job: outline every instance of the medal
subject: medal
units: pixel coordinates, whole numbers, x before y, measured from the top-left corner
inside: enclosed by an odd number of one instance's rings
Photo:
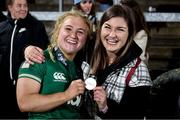
[[[97,83],[95,78],[91,77],[87,78],[85,81],[85,85],[86,89],[91,90],[92,90],[96,87]]]

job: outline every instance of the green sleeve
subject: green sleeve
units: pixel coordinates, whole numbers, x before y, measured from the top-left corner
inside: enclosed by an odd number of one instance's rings
[[[30,78],[40,83],[41,83],[44,76],[46,72],[45,64],[47,63],[43,63],[41,64],[35,63],[32,65],[31,65],[25,61],[26,62],[23,62],[19,70],[19,73],[18,78]]]

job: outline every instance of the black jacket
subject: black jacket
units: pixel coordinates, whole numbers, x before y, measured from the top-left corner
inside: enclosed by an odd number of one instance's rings
[[[29,14],[28,14],[26,18],[24,19],[18,20],[14,20],[9,16],[7,16],[7,20],[0,23],[0,69],[1,77],[0,79],[2,84],[0,85],[12,83],[12,81],[17,80],[18,73],[19,67],[24,60],[24,49],[29,45],[34,45],[39,47],[43,49],[47,48],[47,46],[49,42],[47,34],[44,26],[42,22],[39,21],[35,18]]]
[[[6,16],[1,12],[3,11],[0,11],[0,22],[1,22],[5,20],[6,20]]]
[[[151,96],[149,100],[148,114],[148,118],[159,119],[180,119],[180,68],[178,68],[166,72],[160,75],[154,80],[153,81],[153,85],[151,89]]]
[[[120,103],[118,103],[115,101],[109,98],[107,100],[107,105],[109,108],[107,112],[108,113],[102,114],[104,113],[100,112],[98,114],[101,118],[110,119],[143,119],[146,113],[146,102],[148,99],[150,91],[150,86],[131,87],[127,86],[126,86],[123,97],[122,98]],[[109,74],[117,69],[123,68],[125,66],[130,62],[139,57],[142,51],[137,45],[134,41],[133,43],[130,47],[127,52],[121,59],[117,64],[113,64],[105,69],[99,72],[97,78],[98,84],[101,85]]]

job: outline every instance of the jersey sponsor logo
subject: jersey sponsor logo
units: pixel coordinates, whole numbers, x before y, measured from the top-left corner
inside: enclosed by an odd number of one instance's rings
[[[80,106],[81,100],[81,96],[75,96],[77,97],[73,99],[68,101],[67,104],[72,106],[76,106],[76,107]]]
[[[67,82],[65,77],[63,76],[66,76],[62,73],[56,72],[53,74],[54,80],[56,82]]]

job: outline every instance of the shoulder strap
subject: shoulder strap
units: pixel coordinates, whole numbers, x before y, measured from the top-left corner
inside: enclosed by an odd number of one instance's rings
[[[135,66],[131,68],[127,76],[126,81],[126,85],[128,85],[130,80],[131,80],[131,78],[139,64],[140,64],[141,60],[142,59],[138,58],[137,59]]]

